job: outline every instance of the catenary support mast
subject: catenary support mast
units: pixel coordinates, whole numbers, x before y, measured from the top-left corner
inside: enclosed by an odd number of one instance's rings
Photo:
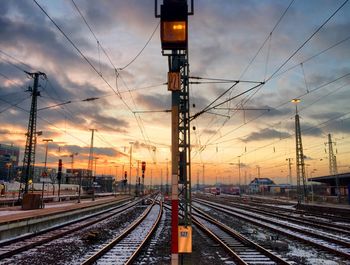
[[[24,188],[24,194],[28,193],[28,182],[33,179],[35,159],[36,139],[37,133],[36,129],[37,113],[37,97],[41,95],[38,89],[39,85],[39,77],[42,76],[47,77],[44,73],[39,72],[33,73],[26,73],[34,79],[33,87],[27,90],[31,92],[32,96],[31,106],[28,127],[27,132],[26,137],[27,135],[26,142],[22,169],[21,176],[21,183],[25,182],[24,183],[25,187]]]
[[[296,146],[296,160],[297,182],[297,188],[298,204],[305,201],[307,193],[306,186],[305,171],[305,167],[303,150],[301,133],[300,122],[297,106],[297,103],[301,102],[300,101],[299,99],[293,99],[293,101],[292,102],[296,104],[295,126]]]

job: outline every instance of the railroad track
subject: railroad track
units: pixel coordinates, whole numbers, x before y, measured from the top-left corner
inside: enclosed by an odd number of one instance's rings
[[[301,225],[304,225],[320,229],[326,232],[338,233],[342,237],[348,237],[350,243],[350,226],[336,224],[327,222],[313,218],[311,219],[299,216],[295,216],[296,212],[288,214],[282,210],[274,208],[272,209],[262,206],[259,208],[253,206],[240,204],[241,203],[233,203],[228,201],[229,205],[230,206],[244,210],[248,210],[249,212],[253,212],[267,216],[277,218],[280,220],[291,221]]]
[[[97,213],[80,218],[70,222],[41,231],[37,233],[31,234],[5,241],[0,243],[0,260],[19,254],[25,251],[44,244],[56,239],[60,238],[77,231],[107,219],[117,214],[121,213],[130,208],[138,204],[140,200],[132,202],[129,201],[111,208],[102,211]]]
[[[263,264],[267,265],[280,264],[280,265],[289,264],[289,263],[281,258],[281,257],[250,240],[232,229],[216,220],[197,208],[193,207],[192,209],[195,210],[192,214],[192,219],[195,224],[203,231],[207,233],[211,237],[224,247],[227,252],[230,253],[234,260],[238,264]]]
[[[226,252],[231,256],[235,263],[239,265],[258,264],[271,265],[275,264],[284,265],[290,264],[279,256],[252,241],[240,234],[236,231],[215,219],[199,209],[192,206],[192,223],[204,232],[216,242],[223,247]],[[171,210],[170,205],[163,205],[170,210]]]
[[[246,201],[243,206],[247,206],[249,203],[249,207],[262,209],[262,208],[266,210],[281,213],[283,212],[287,214],[288,213],[292,215],[302,215],[305,217],[326,219],[330,220],[334,222],[343,222],[350,223],[350,216],[343,213],[339,213],[338,211],[334,212],[333,212],[329,209],[326,207],[321,207],[322,211],[318,212],[314,210],[308,209],[308,205],[307,204],[303,204],[301,208],[295,209],[293,209],[278,207],[272,205],[264,204],[252,201]],[[219,197],[222,198],[226,201],[232,204],[232,200],[229,200],[230,197],[224,195]],[[238,205],[243,205],[243,203],[241,202],[236,202],[233,204]],[[292,205],[294,204],[289,204]],[[302,209],[305,208],[307,209]]]
[[[309,245],[315,246],[326,251],[350,260],[350,243],[346,241],[340,239],[335,236],[324,235],[321,231],[316,231],[306,230],[303,226],[299,225],[292,225],[282,220],[277,220],[277,218],[273,218],[242,210],[220,204],[196,199],[197,200],[193,200],[198,203],[206,206],[216,210],[246,221],[258,226],[263,227],[276,232],[284,235],[291,238],[296,239],[305,243]],[[347,237],[344,237],[345,240]]]
[[[157,204],[153,200],[153,204],[149,206],[144,213],[119,235],[108,243],[101,245],[101,247],[93,252],[87,254],[88,258],[81,263],[82,265],[97,264],[131,264],[135,259],[143,247],[156,229],[162,215],[162,204]]]

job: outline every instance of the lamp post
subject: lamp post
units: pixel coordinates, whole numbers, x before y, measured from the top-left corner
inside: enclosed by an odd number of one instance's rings
[[[137,176],[135,178],[135,192],[136,196],[139,196],[140,190],[140,182],[139,169],[139,165],[141,161],[139,160],[137,160]]]
[[[311,186],[312,198],[311,199],[313,204],[314,200],[314,194],[313,185],[313,181],[311,180],[310,184]],[[312,174],[316,172],[317,170],[318,169],[313,169],[310,173],[310,178],[312,178]]]
[[[133,146],[134,142],[129,142],[130,146],[130,152],[129,167],[129,195],[131,195],[131,176],[132,160],[132,156]]]
[[[10,169],[12,165],[12,162],[8,162],[7,164],[6,162],[6,166],[8,170],[7,175],[7,181],[10,182]]]
[[[45,155],[44,170],[46,174],[47,166],[47,162],[48,148],[48,144],[49,142],[53,142],[53,139],[44,139],[41,141],[46,142],[46,148]]]
[[[295,120],[296,152],[296,159],[297,187],[298,205],[302,204],[301,203],[301,202],[305,202],[305,199],[307,195],[306,185],[305,170],[304,157],[303,150],[301,133],[299,116],[297,106],[298,102],[299,104],[301,100],[296,98],[291,101],[295,104],[295,109],[296,113],[295,116]]]
[[[71,157],[71,173],[74,178],[74,156],[77,156],[78,155],[77,151],[76,153],[72,153],[68,156]],[[80,203],[81,192],[82,178],[81,174],[80,173],[79,179],[79,183],[78,198],[78,203]]]
[[[240,156],[238,156],[238,166],[239,180],[239,188],[241,185],[241,169]]]

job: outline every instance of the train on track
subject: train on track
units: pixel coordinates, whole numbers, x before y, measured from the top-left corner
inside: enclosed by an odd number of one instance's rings
[[[225,194],[236,195],[240,195],[240,187],[234,186],[224,186],[226,187],[221,187],[221,193]]]
[[[236,195],[240,195],[240,188],[236,186],[225,186],[221,187],[208,187],[204,189],[205,194],[206,193],[209,193],[215,195],[225,194]]]
[[[204,189],[205,194],[206,193],[209,193],[215,195],[220,195],[221,190],[220,189],[219,187],[208,187]]]

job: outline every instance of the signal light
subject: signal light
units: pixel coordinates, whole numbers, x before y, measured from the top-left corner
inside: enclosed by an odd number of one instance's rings
[[[144,161],[142,161],[142,172],[144,172],[146,168],[146,162]]]
[[[62,159],[59,159],[58,166],[57,180],[58,179],[60,181],[62,177]]]
[[[187,43],[188,29],[187,25],[188,19],[188,10],[187,1],[164,1],[164,3],[161,7],[161,12],[160,16],[161,20],[161,41],[163,50],[187,50]]]

